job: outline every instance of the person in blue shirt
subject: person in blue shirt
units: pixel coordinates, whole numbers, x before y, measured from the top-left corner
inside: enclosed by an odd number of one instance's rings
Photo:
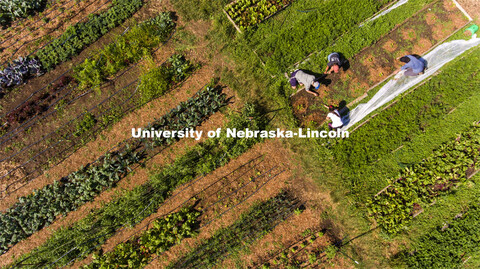
[[[407,56],[400,57],[399,60],[404,63],[406,64],[402,66],[400,70],[396,71],[395,74],[396,74],[402,71],[403,72],[399,75],[412,76],[416,76],[420,74],[423,74],[424,68],[425,70],[425,64],[419,56],[418,58],[412,55],[405,55]],[[398,75],[394,78],[398,79]]]

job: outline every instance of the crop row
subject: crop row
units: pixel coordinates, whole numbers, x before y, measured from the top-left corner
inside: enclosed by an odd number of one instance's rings
[[[42,75],[44,70],[50,70],[61,63],[66,61],[79,53],[85,48],[97,40],[102,36],[134,14],[143,4],[143,0],[116,0],[110,8],[103,13],[90,15],[87,22],[80,22],[68,28],[61,36],[37,51],[34,55],[27,57],[20,57],[19,60],[10,63],[6,69],[0,71],[0,93],[5,94],[6,89],[23,83],[30,78]]]
[[[150,228],[139,236],[131,239],[116,246],[114,250],[105,254],[101,255],[94,254],[92,263],[82,268],[118,268],[119,265],[131,268],[142,268],[148,264],[154,254],[159,255],[178,243],[185,238],[194,236],[198,233],[195,229],[198,224],[198,217],[200,213],[189,208],[183,208],[178,212],[170,214],[162,218],[155,220]]]
[[[77,80],[81,88],[98,85],[105,81],[108,77],[114,75],[119,71],[131,64],[137,62],[142,58],[150,54],[152,49],[162,42],[165,42],[171,34],[175,26],[171,12],[163,12],[157,16],[140,24],[135,26],[124,35],[119,36],[115,41],[107,45],[92,57],[87,59],[82,63],[74,68],[74,73],[73,77]]]
[[[144,153],[147,148],[162,146],[173,143],[177,139],[159,137],[152,140],[141,139],[130,144],[112,154],[105,155],[100,162],[93,166],[84,167],[54,183],[43,188],[26,197],[21,197],[16,204],[0,215],[0,240],[3,252],[20,241],[53,222],[56,216],[67,213],[90,201],[103,190],[111,187],[117,182],[124,177],[132,165],[137,164],[146,157]],[[226,104],[225,96],[216,88],[207,86],[207,88],[169,112],[160,119],[146,127],[146,129],[153,128],[157,130],[181,130],[195,128],[206,118]]]
[[[326,60],[328,55],[332,52],[341,52],[346,59],[351,59],[364,48],[365,48],[373,44],[383,36],[388,33],[398,25],[412,17],[413,14],[426,5],[435,0],[430,0],[426,1],[422,0],[410,0],[410,1],[398,8],[372,21],[368,22],[360,27],[356,27],[345,33],[337,39],[330,45],[322,50],[316,52],[301,63],[296,68],[300,68],[314,70],[324,70],[327,64]]]
[[[281,172],[272,175],[273,168],[262,172],[243,165],[222,177],[215,182],[193,195],[172,211],[176,210],[179,207],[185,207],[195,215],[195,222],[198,223],[193,231],[189,231],[191,236],[223,215],[244,202],[257,192],[267,183],[278,176]],[[139,238],[147,242],[157,238],[150,239],[152,233],[151,228],[149,228],[140,235],[134,235],[125,242],[118,244],[112,251],[102,255],[94,255],[93,262],[85,267],[90,268],[121,267],[135,265],[136,269],[142,267],[153,260],[153,254],[159,255],[174,244],[167,247],[159,246],[153,246],[146,251],[142,244],[135,244],[127,249],[123,246],[126,244],[129,246]],[[179,194],[190,186],[182,187],[182,191],[176,193],[175,196]],[[240,176],[234,175],[235,172],[239,172]],[[150,227],[150,222],[143,227]],[[138,255],[134,253],[143,253],[143,255]],[[258,158],[251,160],[255,162]],[[157,233],[153,231],[154,236]]]
[[[292,9],[303,9],[295,5],[301,6],[304,2],[308,2],[309,6],[315,6],[315,9],[310,12],[299,12],[283,13],[280,15],[285,16],[285,25],[270,20],[259,28],[250,36],[246,37],[250,46],[254,48],[258,54],[265,62],[267,71],[275,74],[286,71],[290,66],[306,57],[312,52],[322,50],[326,48],[332,44],[334,40],[380,10],[380,8],[392,0],[383,0],[379,1],[373,0],[360,1],[350,0],[334,0],[332,1],[297,1],[292,4]],[[274,29],[275,35],[270,34],[274,26],[278,26]]]
[[[294,0],[238,0],[231,3],[224,8],[228,14],[238,27],[242,30],[252,27],[278,12],[290,4]]]
[[[22,18],[26,17],[31,14],[42,9],[46,4],[47,0],[4,0],[0,2],[0,26],[5,27],[12,21],[18,18]]]
[[[230,226],[220,229],[212,236],[197,246],[188,253],[169,265],[167,268],[211,268],[217,263],[223,260],[227,254],[236,252],[246,244],[251,243],[252,240],[269,232],[280,222],[284,220],[300,207],[299,201],[286,191],[282,192],[266,201],[253,206]]]
[[[333,151],[338,162],[342,164],[347,172],[351,186],[357,192],[364,192],[373,188],[365,186],[371,184],[375,185],[381,182],[366,182],[365,178],[370,177],[365,167],[373,164],[386,155],[390,153],[434,125],[452,110],[475,93],[475,89],[480,86],[480,74],[475,72],[474,63],[480,59],[480,50],[474,49],[468,56],[453,62],[443,68],[442,72],[401,99],[391,107],[383,111],[351,134],[349,139],[344,140],[333,146]],[[464,66],[464,62],[468,62],[465,73],[458,74],[458,69]]]
[[[367,203],[367,207],[370,214],[380,226],[390,233],[396,233],[405,227],[407,223],[411,220],[413,215],[431,202],[437,196],[450,191],[457,184],[464,181],[477,170],[480,169],[480,126],[474,126],[471,130],[463,133],[456,139],[443,145],[433,152],[431,156],[411,168],[405,168],[397,179],[392,179],[390,185],[382,192]]]
[[[119,35],[116,39],[94,54],[94,55],[75,67],[73,76],[81,88],[92,86],[98,86],[108,78],[133,63],[138,62],[141,58],[150,54],[152,49],[161,42],[165,42],[172,32],[175,25],[170,12],[163,12],[157,16],[133,27],[130,31],[123,35]],[[32,100],[25,102],[6,116],[8,124],[1,127],[3,132],[14,123],[21,123],[35,115],[39,115],[49,108],[49,103],[56,99],[57,91],[63,90],[72,80],[69,76],[64,76],[55,84],[48,88],[48,92],[41,94]]]
[[[480,206],[476,203],[473,204],[464,212],[433,230],[429,231],[410,247],[408,251],[405,251],[400,254],[400,260],[410,268],[457,268],[465,266],[465,262],[474,254],[480,252],[480,244],[479,240],[480,236]]]
[[[252,146],[262,139],[239,139],[228,137],[223,133],[220,138],[211,139],[194,147],[184,154],[176,159],[173,164],[167,166],[152,174],[148,182],[128,192],[69,227],[58,231],[42,245],[32,252],[19,259],[13,266],[40,265],[51,267],[52,262],[57,266],[62,266],[73,260],[84,257],[90,253],[95,246],[102,243],[119,228],[126,225],[133,225],[156,211],[160,205],[164,202],[179,185],[190,181],[197,177],[208,173],[225,164],[245,152]],[[256,107],[247,103],[240,114],[232,113],[229,117],[227,128],[248,129],[264,129],[266,124],[266,119],[260,115]]]
[[[174,55],[168,59],[166,63],[150,70],[140,76],[140,81],[137,85],[137,90],[132,93],[134,84],[129,84],[128,87],[120,89],[97,105],[61,126],[59,128],[26,146],[20,151],[3,160],[7,160],[14,157],[18,159],[23,158],[17,167],[9,170],[8,175],[21,167],[25,173],[25,176],[12,182],[10,182],[6,189],[10,192],[15,191],[19,184],[27,183],[34,178],[35,172],[40,170],[45,163],[52,161],[52,157],[48,158],[42,157],[48,154],[55,157],[55,161],[62,158],[91,139],[97,132],[117,121],[126,113],[133,109],[142,105],[149,101],[162,95],[188,76],[194,67],[190,62],[180,55]],[[32,107],[43,106],[39,102]],[[55,109],[46,116],[59,110]],[[32,123],[26,127],[32,127]],[[22,109],[20,113],[25,112]],[[43,147],[46,143],[47,147]]]

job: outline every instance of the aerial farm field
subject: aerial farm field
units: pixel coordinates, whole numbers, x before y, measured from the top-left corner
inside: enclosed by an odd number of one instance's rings
[[[444,268],[480,268],[480,37],[480,2],[474,0],[38,0],[0,0],[0,268]],[[422,62],[422,71],[411,76],[397,71],[410,63]],[[325,72],[333,52],[339,53],[338,72]],[[333,126],[336,116],[343,126]],[[347,136],[332,137],[346,130]]]

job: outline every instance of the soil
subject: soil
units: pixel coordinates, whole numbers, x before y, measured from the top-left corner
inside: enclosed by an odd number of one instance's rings
[[[325,88],[326,97],[321,98],[298,94],[291,97],[292,107],[295,115],[303,127],[307,125],[306,119],[315,118],[315,122],[319,125],[324,122],[327,110],[323,108],[323,104],[336,105],[344,100],[348,102],[354,100],[363,95],[373,86],[387,77],[402,65],[395,58],[408,54],[416,54],[421,55],[427,52],[431,47],[440,43],[452,33],[466,24],[467,20],[460,10],[455,7],[451,9],[451,0],[442,0],[434,3],[430,6],[406,21],[382,38],[374,45],[363,50],[352,59],[349,59],[350,68],[341,74],[328,75],[328,79],[332,82]],[[298,109],[299,105],[306,102],[302,99],[307,97],[309,106],[306,111]],[[314,113],[317,116],[309,116]],[[299,101],[301,95],[302,101]]]
[[[86,20],[88,14],[100,12],[107,9],[112,1],[108,0],[100,0],[102,1],[86,0],[79,1],[71,0],[63,0],[56,3],[42,13],[31,17],[31,19],[24,19],[9,28],[0,32],[3,40],[0,45],[0,63],[8,62],[21,56],[27,55],[46,44],[51,40],[61,35],[69,26],[81,21]]]
[[[142,69],[141,61],[138,65],[129,67],[128,71],[121,71],[117,76],[101,86],[100,91],[89,89],[82,90],[76,89],[64,97],[64,92],[67,93],[76,86],[72,84],[60,91],[59,96],[53,101],[64,100],[76,100],[59,111],[53,106],[42,114],[23,124],[21,128],[17,130],[15,125],[10,128],[11,134],[7,133],[0,141],[3,151],[0,155],[1,159],[12,161],[21,165],[27,177],[2,177],[2,184],[11,184],[8,189],[9,193],[15,190],[20,186],[42,174],[44,169],[56,164],[68,156],[77,148],[91,138],[91,134],[87,137],[74,137],[70,134],[76,129],[76,122],[72,121],[87,110],[101,103],[113,93],[126,86],[131,85],[126,90],[116,95],[108,102],[90,111],[95,115],[100,115],[117,105],[125,102],[135,90],[135,83]],[[44,87],[43,81],[50,85],[49,79],[63,73],[73,63],[69,62],[64,64],[40,78],[41,82],[33,81],[24,88],[17,90],[19,94],[10,93],[6,99],[0,101],[8,109],[12,109],[22,103],[27,96],[38,87]],[[207,68],[199,70],[183,83],[191,86],[195,86],[199,88],[189,88],[179,94],[168,95],[174,102],[186,100],[186,96],[194,93],[210,81],[211,77],[204,78]],[[171,42],[159,47],[153,58],[157,64],[165,62],[168,57],[174,53],[174,47]],[[73,62],[81,62],[94,49],[102,46],[112,39],[106,36],[94,44],[94,48],[91,47],[75,58]],[[151,12],[162,10],[162,8],[153,6],[152,2],[146,5],[134,17],[148,17]],[[186,58],[197,64],[204,62],[205,56],[186,52]],[[122,105],[121,109],[128,111],[134,105],[135,99],[130,99],[134,102],[128,102]],[[113,32],[123,31],[123,27],[121,26]],[[99,148],[104,151],[109,149],[105,146]],[[211,67],[211,76],[213,76],[214,67]],[[26,188],[24,194],[29,192],[30,188]],[[179,87],[174,87],[173,91],[177,91]],[[1,196],[5,196],[3,187]],[[63,138],[69,136],[68,141]],[[41,90],[37,95],[41,94]]]
[[[475,21],[477,24],[480,23],[480,2],[476,0],[457,0],[457,1],[466,11]]]

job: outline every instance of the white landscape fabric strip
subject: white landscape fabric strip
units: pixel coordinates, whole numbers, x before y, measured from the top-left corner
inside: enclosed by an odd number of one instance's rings
[[[360,121],[365,117],[377,109],[389,102],[402,93],[426,79],[432,75],[447,63],[459,56],[466,51],[480,44],[480,39],[475,35],[469,40],[456,40],[442,44],[423,57],[428,63],[428,68],[423,75],[412,77],[403,76],[397,80],[392,79],[383,86],[371,100],[364,104],[360,104],[350,112],[348,125],[347,125],[341,129],[346,130]]]
[[[380,17],[385,15],[386,14],[387,14],[393,10],[407,3],[409,1],[407,0],[399,0],[398,2],[393,5],[389,8],[380,13],[372,18],[368,20],[364,23],[363,23],[358,27],[363,27],[365,23],[367,23],[375,20]]]

